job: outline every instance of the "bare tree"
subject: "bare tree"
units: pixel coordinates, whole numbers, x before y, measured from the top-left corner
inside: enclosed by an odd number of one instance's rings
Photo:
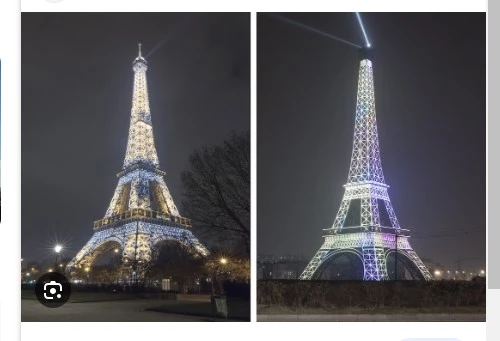
[[[159,246],[158,247],[158,255],[154,263],[149,269],[148,276],[151,279],[161,279],[170,278],[178,283],[180,292],[185,292],[190,282],[194,282],[198,278],[202,277],[203,273],[203,259],[189,253],[188,249],[180,244],[175,242],[166,242]]]
[[[183,203],[185,214],[192,219],[193,224],[201,238],[209,247],[224,248],[248,257],[250,252],[250,133],[234,133],[220,146],[208,146],[194,152],[190,158],[190,169],[182,174],[186,199]]]

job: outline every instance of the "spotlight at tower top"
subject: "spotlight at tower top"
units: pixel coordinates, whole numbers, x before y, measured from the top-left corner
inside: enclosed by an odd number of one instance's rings
[[[320,35],[334,40],[340,42],[344,43],[350,46],[358,48],[362,48],[359,45],[346,40],[334,35],[325,32],[304,24],[281,15],[271,13],[267,13],[266,15],[295,26],[306,30]]]
[[[359,12],[357,12],[355,13],[360,27],[364,37],[366,45],[365,46],[369,48],[371,47],[371,45],[368,39],[363,23],[360,15]]]

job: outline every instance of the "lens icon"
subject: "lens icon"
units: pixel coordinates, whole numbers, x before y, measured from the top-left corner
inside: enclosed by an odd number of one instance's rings
[[[55,272],[50,272],[42,275],[37,281],[35,286],[35,290],[36,296],[39,302],[43,305],[50,308],[55,308],[59,307],[63,305],[68,301],[71,294],[71,287],[69,282],[67,278],[63,275],[59,273]]]

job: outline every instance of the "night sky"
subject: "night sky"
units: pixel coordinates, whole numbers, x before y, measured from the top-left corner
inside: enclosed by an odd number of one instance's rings
[[[114,13],[52,14],[22,13],[22,257],[30,261],[53,257],[49,250],[59,240],[65,247],[63,256],[72,257],[92,236],[93,221],[103,217],[117,184],[116,173],[122,169],[129,128],[133,80],[132,62],[137,55],[137,42],[143,42],[143,55],[148,59],[148,80],[150,104],[156,145],[161,168],[167,172],[166,182],[182,215],[183,190],[180,175],[188,166],[188,159],[193,150],[208,144],[219,144],[233,132],[250,131],[250,14],[186,14],[152,13],[136,14]],[[155,53],[147,55],[156,46]]]
[[[411,244],[419,256],[441,264],[451,270],[457,269],[459,259],[463,270],[477,271],[485,266],[486,248],[486,38],[485,14],[362,13],[366,30],[376,54],[373,59],[377,118],[382,164],[393,207],[402,227],[411,229]],[[258,222],[258,255],[301,255],[310,259],[323,243],[323,229],[331,227],[341,201],[351,158],[359,63],[357,49],[276,19],[266,14],[258,14],[258,91]],[[284,16],[358,44],[363,44],[362,34],[353,13],[291,13]]]

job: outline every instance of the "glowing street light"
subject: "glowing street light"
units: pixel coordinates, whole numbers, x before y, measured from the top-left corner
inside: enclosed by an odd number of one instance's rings
[[[434,273],[435,276],[438,277],[441,275],[441,271],[439,270],[435,270]]]
[[[480,272],[481,275],[484,275],[485,273],[484,269],[483,271],[482,269]]]
[[[56,244],[54,248],[55,253],[56,253],[54,265],[54,268],[57,269],[58,257],[59,254],[63,248],[60,244]]]
[[[226,262],[228,262],[226,258],[221,258],[220,261],[221,264],[224,265],[228,263]]]

